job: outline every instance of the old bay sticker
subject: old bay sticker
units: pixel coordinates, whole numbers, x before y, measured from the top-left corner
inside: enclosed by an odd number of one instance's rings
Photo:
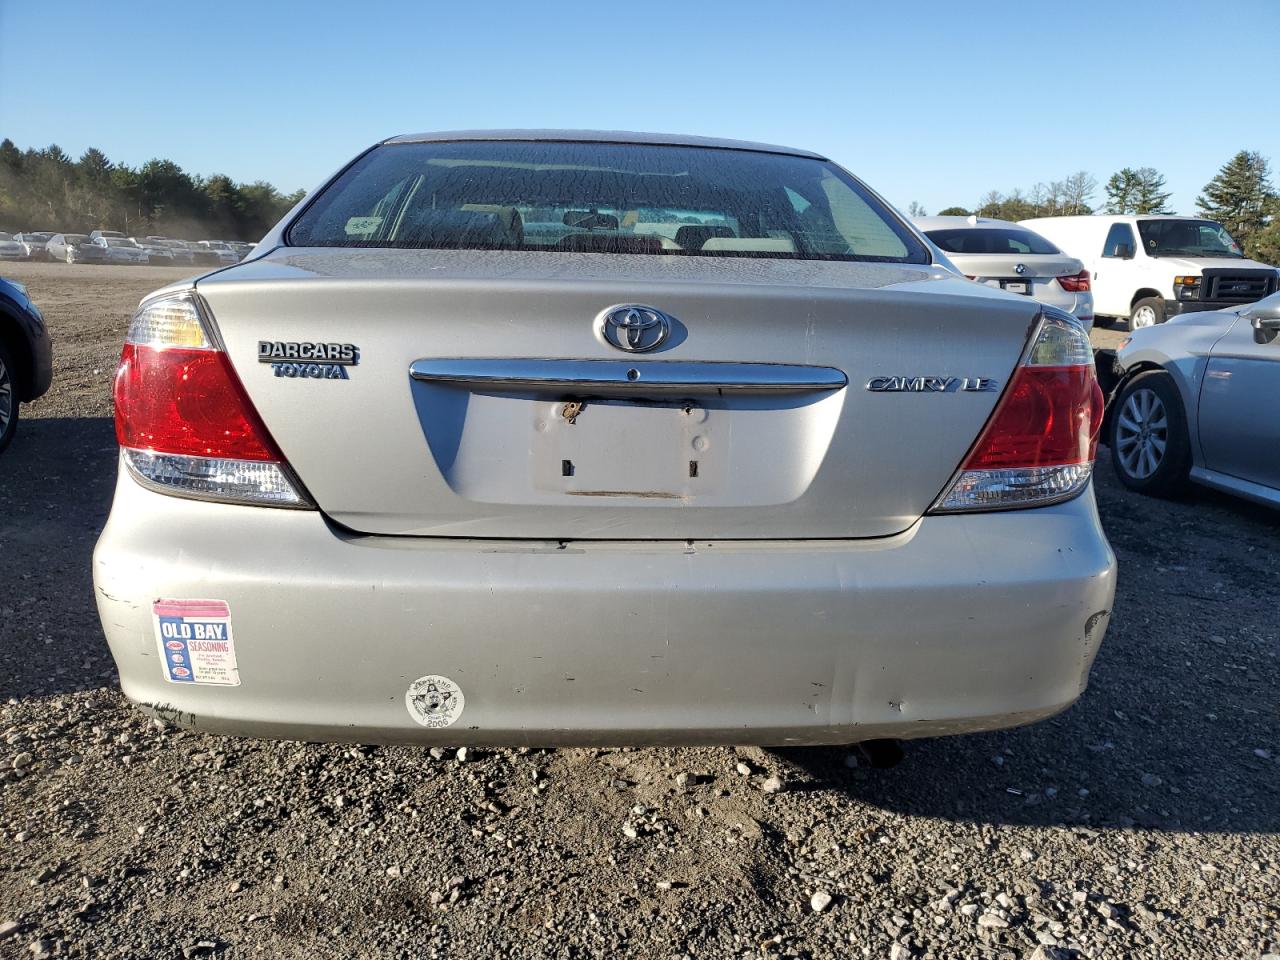
[[[416,723],[426,728],[441,728],[451,726],[462,714],[466,700],[459,686],[448,678],[440,675],[426,675],[412,682],[406,692],[405,701],[409,713]]]
[[[166,681],[177,683],[239,685],[240,681],[235,654],[229,606],[222,600],[160,599],[153,602],[153,617],[157,642]]]

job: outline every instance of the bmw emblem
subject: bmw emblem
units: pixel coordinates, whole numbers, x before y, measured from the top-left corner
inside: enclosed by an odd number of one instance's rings
[[[1020,276],[1024,274],[1026,270],[1025,264],[1019,263],[1015,265],[1014,270],[1015,273]]]
[[[596,331],[607,344],[625,352],[640,353],[653,351],[666,342],[672,330],[672,319],[663,312],[648,306],[636,304],[624,304],[607,308],[597,317]]]

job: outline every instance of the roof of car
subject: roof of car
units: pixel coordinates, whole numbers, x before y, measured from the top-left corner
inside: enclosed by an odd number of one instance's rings
[[[610,143],[623,143],[649,145],[685,146],[772,153],[824,160],[829,158],[813,152],[784,146],[747,141],[696,136],[619,131],[549,129],[510,129],[506,130],[476,130],[429,132],[396,136],[386,139],[383,143],[405,143],[479,141],[496,141]]]
[[[943,229],[1008,229],[1027,230],[1016,223],[992,218],[956,216],[927,216],[914,218],[912,222],[919,230],[924,231]]]
[[[1215,222],[1210,217],[1204,216],[1172,214],[1119,214],[1095,213],[1082,215],[1066,215],[1051,217],[1030,218],[1020,222],[1057,221],[1071,221],[1097,223],[1112,222],[1135,222],[1141,220],[1182,220]]]

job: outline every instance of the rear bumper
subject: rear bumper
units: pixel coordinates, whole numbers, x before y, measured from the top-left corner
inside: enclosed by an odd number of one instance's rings
[[[1066,708],[1082,691],[1108,621],[1115,587],[1115,559],[1101,531],[1091,490],[1072,502],[1030,511],[925,518],[903,534],[875,541],[569,542],[453,540],[349,536],[313,513],[183,501],[144,490],[124,476],[94,557],[95,596],[125,694],[151,712],[212,732],[317,740],[469,744],[825,743],[970,732],[1030,722]],[[164,680],[151,608],[161,598],[224,599],[230,609],[240,686],[205,686]],[[448,676],[465,694],[465,709],[452,727],[429,730],[412,721],[404,698],[409,683],[427,674]]]

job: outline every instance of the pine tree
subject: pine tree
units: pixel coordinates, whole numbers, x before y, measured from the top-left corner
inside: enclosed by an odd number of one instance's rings
[[[1152,167],[1130,168],[1126,167],[1111,176],[1105,187],[1107,198],[1106,211],[1113,214],[1136,214],[1141,215],[1170,213],[1166,206],[1171,193],[1164,190],[1165,178]]]
[[[1141,215],[1152,215],[1172,213],[1167,204],[1172,192],[1165,190],[1166,182],[1164,176],[1152,167],[1142,167],[1134,171],[1136,178],[1136,195],[1133,213]]]
[[[1267,224],[1253,236],[1246,250],[1248,256],[1261,262],[1273,265],[1280,265],[1280,195],[1273,195],[1268,204],[1266,212],[1269,219]]]
[[[1125,167],[1110,177],[1106,184],[1105,189],[1107,198],[1106,211],[1112,214],[1129,214],[1134,212],[1138,182],[1137,172],[1131,168]]]
[[[1222,224],[1242,246],[1248,247],[1251,240],[1267,225],[1269,208],[1277,195],[1270,185],[1268,161],[1260,153],[1240,150],[1205,187],[1197,202],[1201,214]]]

